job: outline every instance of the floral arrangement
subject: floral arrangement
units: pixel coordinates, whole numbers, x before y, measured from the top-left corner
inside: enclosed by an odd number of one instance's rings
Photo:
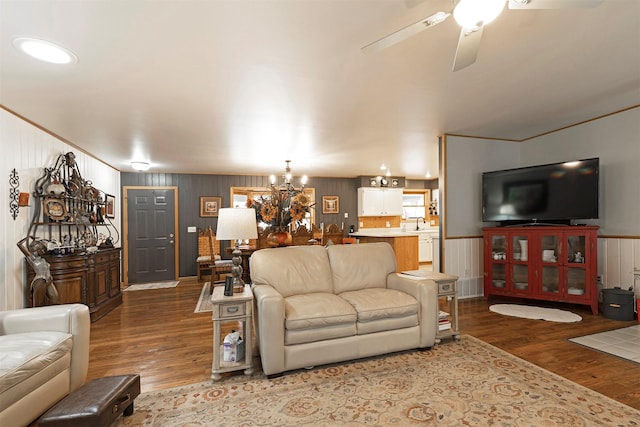
[[[261,196],[258,200],[247,200],[247,207],[252,208],[256,211],[256,217],[257,221],[269,224],[273,228],[287,228],[291,223],[300,224],[312,206],[309,196],[301,190],[297,190],[293,188],[284,188],[272,186],[271,191],[271,196],[267,198]]]

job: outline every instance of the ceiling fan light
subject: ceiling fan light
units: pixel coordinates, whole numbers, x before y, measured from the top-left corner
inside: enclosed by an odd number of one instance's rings
[[[460,0],[453,12],[454,18],[459,25],[464,28],[472,28],[488,24],[494,20],[502,11],[506,3],[505,0]]]

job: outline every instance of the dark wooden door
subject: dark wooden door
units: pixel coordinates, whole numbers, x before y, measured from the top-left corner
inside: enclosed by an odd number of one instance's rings
[[[175,197],[173,189],[128,189],[127,194],[128,250],[128,283],[146,283],[160,281],[174,280],[176,276],[175,265]]]

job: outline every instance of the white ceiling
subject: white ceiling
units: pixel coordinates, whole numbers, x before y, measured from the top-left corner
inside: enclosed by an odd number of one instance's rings
[[[476,64],[455,73],[451,72],[459,30],[453,18],[381,52],[364,56],[360,47],[440,10],[452,10],[452,0],[305,0],[145,1],[0,0],[0,104],[122,171],[130,171],[129,161],[140,159],[152,162],[152,171],[189,173],[266,175],[283,171],[285,159],[291,159],[293,172],[313,176],[352,176],[379,174],[379,165],[384,162],[395,176],[422,179],[427,171],[437,177],[437,139],[444,133],[519,140],[640,104],[640,0],[605,0],[598,8],[527,11],[507,10],[485,29]],[[22,55],[11,44],[15,36],[34,36],[56,42],[75,52],[80,62],[70,66],[50,65]]]

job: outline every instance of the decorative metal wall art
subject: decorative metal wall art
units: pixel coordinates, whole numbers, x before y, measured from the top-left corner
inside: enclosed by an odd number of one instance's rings
[[[11,172],[9,178],[10,189],[9,192],[10,202],[9,204],[10,210],[13,220],[16,220],[19,212],[19,206],[18,202],[19,198],[19,177],[17,172],[15,168]]]

